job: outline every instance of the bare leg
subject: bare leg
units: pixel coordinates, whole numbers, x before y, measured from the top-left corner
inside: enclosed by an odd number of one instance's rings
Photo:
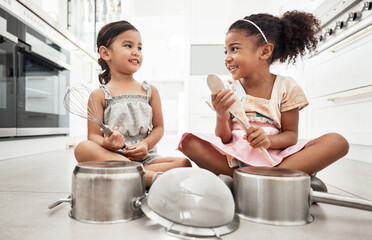
[[[111,160],[130,161],[129,159],[118,153],[113,152],[104,148],[92,141],[86,140],[77,145],[75,149],[75,157],[78,162],[93,161],[107,161]],[[148,165],[144,167],[145,171],[146,186],[151,186],[152,176],[157,172],[164,172],[169,170],[173,168],[182,167],[191,167],[191,164],[187,158],[175,157],[163,157],[155,160]]]
[[[95,161],[102,160],[100,161],[115,160],[128,161],[130,160],[120,154],[106,149],[94,142],[89,140],[85,140],[77,145],[74,152],[76,160],[79,162],[91,161]]]
[[[222,174],[233,176],[234,168],[229,168],[226,157],[218,152],[211,144],[196,137],[192,135],[187,135],[184,139],[182,143],[182,147],[186,156],[190,158],[193,161],[200,167],[211,171],[217,175]]]
[[[185,167],[191,167],[191,163],[190,162],[187,158],[177,157],[162,157],[164,158],[159,158],[155,160],[148,165],[143,168],[145,168],[146,176],[146,186],[151,186],[152,182],[152,179],[153,175],[157,172],[165,172],[169,170],[174,168]]]
[[[277,165],[284,168],[300,170],[309,174],[315,173],[319,171],[341,158],[347,154],[349,149],[349,145],[345,138],[338,134],[334,133],[328,133],[316,139],[312,140],[305,145],[304,149],[286,158],[281,164]]]

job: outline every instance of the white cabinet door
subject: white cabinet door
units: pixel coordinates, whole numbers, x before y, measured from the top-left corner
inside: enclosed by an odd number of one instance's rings
[[[216,120],[214,114],[213,116],[209,116],[205,115],[204,116],[196,115],[193,114],[189,116],[190,122],[189,126],[189,130],[192,132],[196,132],[214,135],[215,129],[215,124]]]
[[[189,79],[189,83],[188,106],[189,111],[188,122],[189,120],[188,129],[190,131],[195,131],[205,133],[214,133],[215,119],[215,113],[205,102],[206,100],[210,101],[210,91],[207,85],[206,76],[194,76]]]
[[[311,100],[308,115],[309,116],[308,123],[309,128],[308,131],[309,138],[315,138],[329,132],[336,132],[342,135],[352,144],[359,144],[372,146],[372,126],[371,122],[372,116],[372,87],[362,88]]]
[[[309,85],[309,98],[312,98],[324,96],[348,90],[372,85],[372,69],[371,65],[372,61],[372,31],[369,31],[361,37],[353,40],[345,40],[317,56],[311,58],[309,62],[311,74]]]

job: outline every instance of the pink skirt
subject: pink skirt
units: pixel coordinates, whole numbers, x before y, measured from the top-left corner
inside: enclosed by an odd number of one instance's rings
[[[187,135],[192,134],[200,139],[209,143],[221,154],[225,156],[230,159],[235,159],[240,161],[247,165],[254,166],[272,166],[270,162],[265,158],[264,153],[258,150],[251,147],[249,142],[243,139],[242,138],[245,132],[238,123],[234,121],[232,127],[232,139],[228,144],[224,144],[219,137],[211,135],[200,133],[184,133],[181,139],[177,149],[178,150],[184,153],[183,151],[182,144],[183,140]],[[306,145],[308,141],[305,141],[281,150],[271,149],[266,149],[272,158],[275,163],[275,166],[282,162],[284,158],[285,158],[301,150]],[[267,123],[258,123],[256,122],[251,124],[261,127],[265,131],[267,135],[274,135],[280,133],[279,129],[272,125]]]

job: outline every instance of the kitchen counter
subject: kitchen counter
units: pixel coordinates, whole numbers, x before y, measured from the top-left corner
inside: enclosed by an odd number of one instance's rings
[[[165,229],[145,216],[138,219],[124,223],[110,224],[94,224],[82,223],[68,217],[70,207],[67,203],[50,210],[46,207],[58,199],[66,197],[71,191],[71,178],[73,169],[76,163],[74,158],[72,148],[0,161],[0,240],[24,240],[29,239],[46,240],[87,239],[91,240],[102,239],[163,239],[190,239],[185,237],[168,234]],[[318,239],[325,238],[343,240],[372,239],[372,212],[324,204],[312,204],[311,213],[315,219],[311,224],[301,226],[289,227],[267,225],[241,220],[239,228],[235,232],[222,236],[222,239]],[[372,200],[372,192],[369,188],[372,184],[372,165],[367,163],[355,161],[348,159],[342,159],[321,172],[317,175],[326,182],[330,192]],[[169,144],[164,142],[167,149]],[[159,146],[160,153],[163,148]],[[177,143],[172,141],[173,146]]]

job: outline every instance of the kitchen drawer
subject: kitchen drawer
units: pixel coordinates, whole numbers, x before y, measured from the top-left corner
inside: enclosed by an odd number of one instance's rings
[[[308,111],[308,134],[309,138],[315,138],[329,132],[337,132],[344,136],[351,144],[372,145],[372,126],[371,122],[372,116],[372,87],[362,88],[311,100]]]
[[[334,46],[328,49],[317,56],[311,58],[309,62],[311,75],[308,87],[309,93],[309,98],[324,96],[348,90],[372,85],[372,68],[370,67],[372,60],[372,26],[371,29],[361,34],[346,39]]]
[[[206,76],[194,76],[189,79],[188,107],[189,113],[190,114],[197,114],[201,115],[205,113],[212,112],[213,112],[208,106],[205,102],[205,100],[211,101],[210,100],[210,91],[207,85],[206,78]]]
[[[214,110],[213,110],[209,107],[205,101],[208,100],[209,103],[212,104],[210,98],[211,97],[197,96],[193,96],[195,97],[190,97],[189,102],[189,114],[191,114],[206,115],[204,114],[213,115],[214,117],[215,113]]]
[[[189,124],[188,129],[187,131],[204,133],[209,134],[214,134],[215,130],[215,126],[216,118],[214,114],[210,115],[200,115],[190,114],[189,119]]]
[[[207,76],[194,76],[190,78],[189,83],[189,93],[188,98],[189,110],[189,114],[196,114],[203,115],[207,114],[210,115],[210,114],[214,115],[214,111],[204,102],[207,100],[211,103],[211,92],[209,88],[208,87],[207,82],[206,80]],[[223,80],[225,76],[221,76]]]
[[[207,79],[207,76],[201,75],[199,76],[194,76],[190,77],[189,82],[189,94],[192,96],[199,95],[199,96],[203,95],[207,96],[210,95],[210,91],[208,87],[206,79]]]

